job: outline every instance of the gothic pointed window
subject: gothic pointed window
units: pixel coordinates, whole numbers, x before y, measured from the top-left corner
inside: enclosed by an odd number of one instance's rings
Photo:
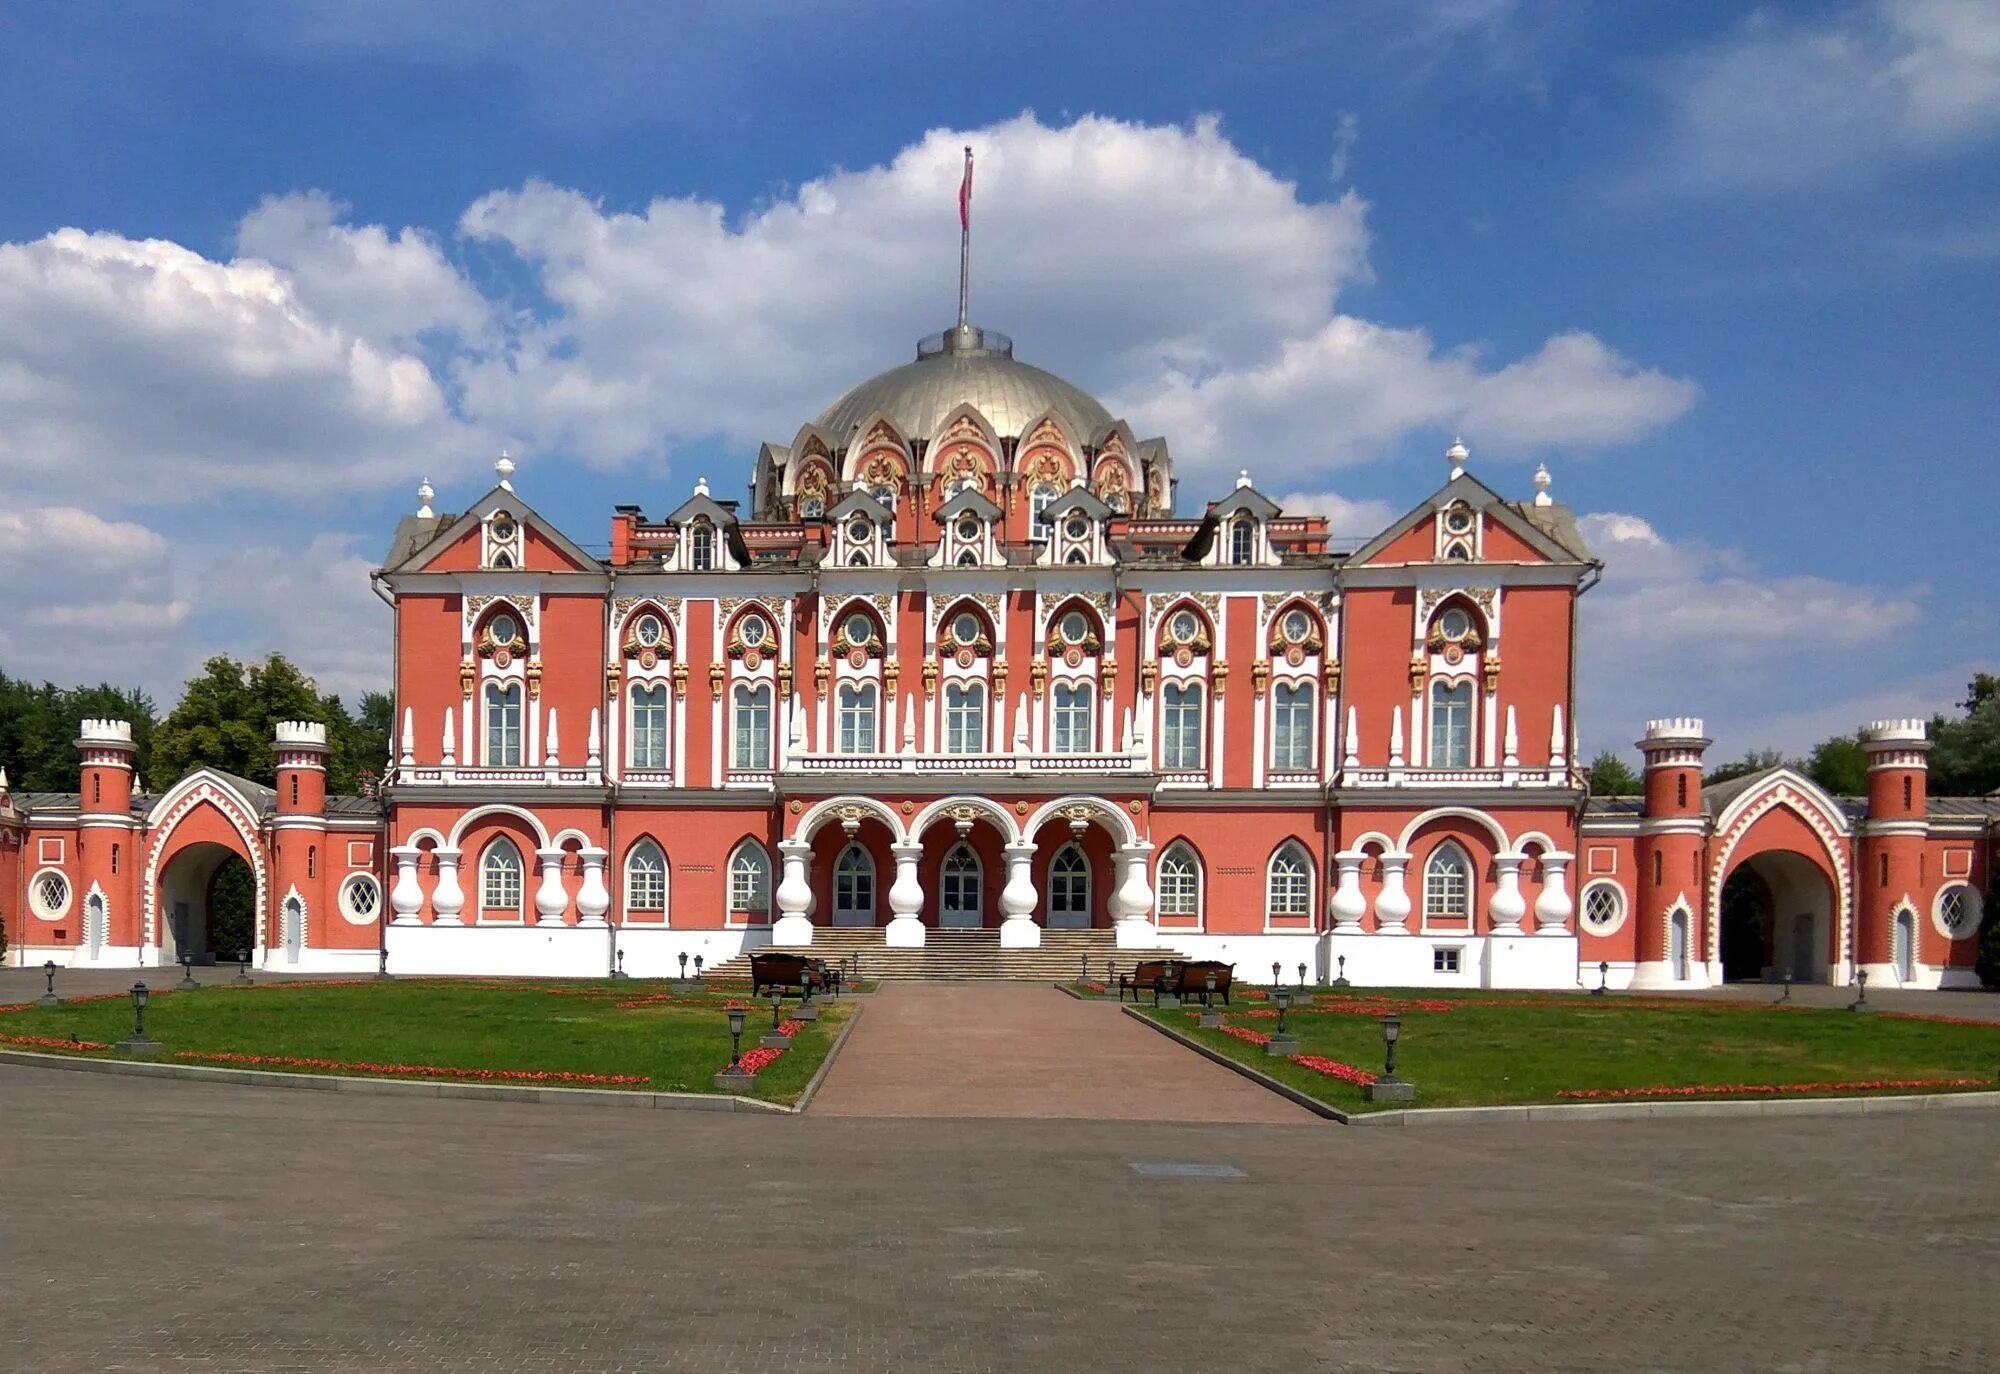
[[[729,904],[731,913],[745,913],[760,918],[768,918],[770,903],[770,860],[762,846],[753,840],[744,840],[732,854],[729,870]]]
[[[1200,863],[1191,848],[1183,842],[1176,841],[1162,854],[1157,871],[1158,909],[1161,916],[1200,917]]]
[[[1453,768],[1470,767],[1472,759],[1472,719],[1473,685],[1469,680],[1455,683],[1436,682],[1431,686],[1430,763],[1433,768]]]
[[[1311,915],[1311,896],[1310,863],[1303,849],[1295,842],[1290,842],[1280,848],[1272,857],[1267,877],[1267,911],[1271,917],[1307,917]]]
[[[1456,842],[1446,841],[1435,849],[1425,865],[1423,918],[1428,922],[1466,922],[1471,917],[1471,865],[1466,853]]]
[[[626,868],[626,907],[628,912],[663,916],[666,908],[667,868],[664,854],[657,843],[648,838],[634,845],[628,856]]]
[[[482,856],[480,870],[480,914],[484,920],[518,921],[523,914],[524,868],[521,853],[512,841],[503,837],[492,841]]]

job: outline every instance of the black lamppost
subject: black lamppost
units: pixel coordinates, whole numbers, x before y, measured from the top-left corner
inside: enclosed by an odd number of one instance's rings
[[[686,981],[689,956],[686,951],[681,951],[678,956],[678,960],[680,969],[680,980]]]
[[[132,1036],[114,1046],[121,1053],[142,1056],[157,1055],[161,1049],[160,1044],[146,1036],[144,1026],[144,1012],[149,1000],[149,992],[145,983],[139,981],[131,988],[130,995],[135,1017],[135,1024]]]
[[[616,966],[611,975],[614,979],[623,979],[628,977],[624,969],[624,963],[625,951],[621,948],[616,948],[615,953]]]
[[[248,964],[251,958],[249,949],[239,950],[239,956],[237,961],[239,965],[239,972],[232,981],[236,986],[250,986],[253,981],[248,973]],[[386,962],[386,949],[382,954]]]
[[[1088,962],[1088,954],[1080,955],[1081,963],[1080,983],[1088,983],[1089,979]]]
[[[807,969],[803,976],[801,1001],[794,1014],[796,1019],[809,1022],[816,1021],[819,1013],[818,1008],[812,1005],[812,997],[813,979],[811,970]]]
[[[379,981],[391,980],[392,976],[387,970],[388,956],[388,950],[384,947],[378,951],[378,971],[375,978]]]
[[[57,969],[56,963],[52,959],[45,962],[44,969],[47,984],[45,992],[38,1000],[37,1005],[46,1008],[56,1007],[62,1004],[62,999],[54,993],[53,985]]]
[[[1400,1018],[1394,1013],[1387,1013],[1381,1019],[1381,1030],[1385,1047],[1385,1069],[1375,1082],[1366,1086],[1364,1090],[1365,1096],[1372,1101],[1413,1101],[1416,1094],[1415,1086],[1395,1074],[1395,1048],[1400,1036]]]
[[[1866,1002],[1866,995],[1867,973],[1864,968],[1856,972],[1856,981],[1859,989],[1857,1000],[1848,1006],[1848,1011],[1856,1013],[1872,1013],[1875,1009]]]
[[[1338,988],[1346,988],[1351,985],[1344,972],[1345,960],[1345,955],[1338,955],[1337,959],[1338,963],[1338,974],[1332,985]]]
[[[1280,987],[1273,992],[1273,1000],[1278,1012],[1276,1029],[1265,1045],[1267,1056],[1289,1056],[1300,1052],[1299,1044],[1287,1029],[1287,1015],[1292,999],[1291,991]]]
[[[1273,989],[1277,987],[1281,984],[1281,963],[1275,960],[1271,966],[1273,975],[1272,982]]]
[[[1298,966],[1299,986],[1303,989],[1306,985],[1306,981],[1308,966],[1303,960]]]
[[[696,971],[695,980],[697,983],[701,981],[704,960],[702,955],[698,953],[694,956],[695,969]]]
[[[770,996],[772,1015],[771,1031],[760,1042],[763,1048],[786,1049],[791,1045],[791,1037],[782,1033],[780,1029],[783,997],[782,988],[773,986]]]
[[[193,957],[191,952],[183,950],[178,957],[183,969],[183,978],[177,986],[177,990],[193,990],[200,986],[192,977],[192,971]]]
[[[1205,987],[1203,1008],[1197,1024],[1204,1028],[1218,1028],[1221,1023],[1220,1015],[1213,1009],[1213,998],[1216,991],[1216,975],[1212,969],[1205,972]]]
[[[1600,961],[1600,984],[1598,988],[1592,989],[1590,995],[1597,996],[1607,995],[1608,987],[1608,961]]]
[[[725,1069],[714,1076],[714,1085],[718,1088],[730,1091],[744,1091],[752,1085],[753,1076],[743,1070],[741,1063],[740,1042],[746,1019],[746,1011],[743,1004],[733,1002],[725,1009],[732,1040],[731,1060]]]
[[[1788,969],[1783,972],[1783,988],[1778,1002],[1786,1002],[1790,1000],[1791,996],[1793,977],[1793,971]]]

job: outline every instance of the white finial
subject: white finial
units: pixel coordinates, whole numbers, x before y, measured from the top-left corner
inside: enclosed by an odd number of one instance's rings
[[[1562,768],[1566,762],[1566,749],[1567,739],[1563,726],[1563,707],[1559,704],[1554,707],[1550,744],[1551,768]]]
[[[504,490],[513,491],[511,478],[517,467],[504,448],[494,466],[499,479],[499,487]]]
[[[1547,507],[1553,504],[1549,491],[1552,479],[1545,464],[1540,464],[1532,479],[1537,492],[1532,503],[1538,507]]]
[[[705,476],[698,477],[693,493],[697,496],[708,496],[710,493],[709,485]]]
[[[601,752],[600,743],[601,725],[600,708],[593,707],[590,715],[586,741],[586,767],[594,771],[601,766]]]
[[[403,718],[399,763],[402,768],[413,768],[415,764],[415,732],[413,708],[406,706]]]
[[[548,713],[548,726],[546,734],[544,760],[545,765],[551,767],[559,766],[559,747],[557,709],[551,706]]]
[[[1445,455],[1450,466],[1450,478],[1455,479],[1463,475],[1469,456],[1469,451],[1461,439],[1456,437],[1446,451]]]
[[[1516,708],[1511,704],[1506,711],[1505,720],[1503,766],[1511,768],[1519,766],[1519,738],[1517,724]]]
[[[1403,719],[1401,707],[1393,707],[1390,740],[1390,767],[1399,768],[1404,767],[1404,742]]]
[[[1358,767],[1359,738],[1357,709],[1351,704],[1348,709],[1343,754],[1344,767],[1351,768]]]
[[[444,713],[441,744],[442,756],[442,764],[447,767],[455,766],[455,747],[452,709],[447,707]]]
[[[1251,486],[1251,480],[1246,468],[1238,472],[1239,473],[1234,486],[1238,489],[1247,488]]]
[[[902,746],[907,751],[915,751],[917,744],[917,717],[914,694],[906,698],[902,735]]]
[[[427,519],[434,518],[434,512],[430,504],[435,495],[435,491],[427,477],[421,480],[416,492],[420,502],[416,517]]]
[[[7,775],[4,767],[0,767],[0,796],[6,795],[9,790],[9,785]]]

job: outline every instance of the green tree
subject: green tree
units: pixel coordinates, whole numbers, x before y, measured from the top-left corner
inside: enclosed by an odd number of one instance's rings
[[[1966,714],[1957,720],[1940,714],[1932,721],[1929,790],[1934,795],[1985,795],[2000,788],[2000,675],[1980,673],[1970,682],[1966,699],[1959,704]]]
[[[1836,736],[1823,741],[1814,747],[1806,762],[1804,771],[1812,780],[1835,796],[1864,796],[1867,789],[1868,761],[1858,733],[1854,735]]]
[[[1708,772],[1704,778],[1704,785],[1713,785],[1767,769],[1784,765],[1788,762],[1780,751],[1772,749],[1747,751],[1743,757],[1733,762],[1723,764]]]
[[[222,958],[253,949],[256,903],[255,877],[250,868],[239,858],[230,857],[215,874],[209,894],[210,947]]]
[[[135,764],[143,778],[150,759],[151,734],[155,723],[155,704],[143,691],[106,684],[60,688],[46,681],[38,685],[0,673],[0,768],[6,769],[12,787],[20,791],[72,792],[78,787],[79,765],[75,742],[84,718],[124,719],[132,723],[137,754]]]
[[[2000,989],[2000,873],[1996,873],[1990,881],[1984,899],[1975,957],[1975,971],[1983,986],[1992,989]]]
[[[388,758],[392,733],[393,701],[385,692],[370,692],[363,695],[358,715],[348,716],[337,697],[328,698],[329,716],[329,791],[350,794],[370,794],[378,782]]]
[[[1622,758],[1607,749],[1591,760],[1586,769],[1590,790],[1594,796],[1634,796],[1643,794],[1643,781],[1637,772]]]
[[[189,682],[180,702],[155,729],[148,776],[155,791],[165,789],[193,768],[211,766],[269,786],[275,783],[274,727],[281,720],[329,721],[346,718],[336,698],[321,698],[310,680],[283,656],[273,653],[258,664],[243,663],[222,655],[207,660],[203,674]]]

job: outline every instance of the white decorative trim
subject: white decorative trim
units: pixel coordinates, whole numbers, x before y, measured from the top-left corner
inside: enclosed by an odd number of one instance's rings
[[[381,881],[371,872],[355,872],[342,881],[338,895],[337,906],[341,914],[349,923],[362,926],[375,924],[381,917],[386,896]],[[359,912],[353,904],[352,893],[356,886],[363,883],[370,884],[375,888],[375,900],[371,909],[365,913]]]
[[[1422,827],[1434,820],[1445,818],[1463,818],[1472,820],[1479,824],[1495,842],[1496,852],[1516,852],[1517,848],[1496,820],[1486,813],[1468,808],[1446,806],[1431,808],[1414,817],[1403,829],[1395,846],[1397,850],[1408,851],[1413,838]]]
[[[1583,933],[1599,937],[1608,937],[1621,931],[1630,918],[1632,902],[1619,882],[1598,878],[1587,882],[1578,895],[1577,918],[1579,929]],[[1600,890],[1608,890],[1617,895],[1618,913],[1613,920],[1602,925],[1594,924],[1588,917],[1591,893]]]
[[[30,910],[39,919],[51,922],[63,919],[75,904],[74,885],[67,874],[55,867],[44,867],[37,870],[28,884],[28,899]],[[40,888],[42,881],[49,876],[57,877],[63,884],[63,899],[60,905],[52,909],[41,899]]]
[[[1932,902],[1931,917],[1934,928],[1948,941],[1972,939],[1979,930],[1983,914],[1983,897],[1979,890],[1968,881],[1948,881],[1941,885]],[[1943,909],[1947,896],[1956,891],[1966,892],[1967,927],[1962,931],[1956,933],[1945,923]]]
[[[492,815],[502,815],[525,821],[533,831],[537,839],[537,847],[543,849],[554,847],[545,826],[533,813],[520,807],[501,803],[495,803],[477,807],[462,814],[455,823],[449,837],[448,848],[462,849],[462,840],[466,832],[474,822]],[[410,843],[415,843],[416,837],[412,836]]]
[[[153,833],[142,872],[142,948],[158,948],[158,897],[163,855],[180,822],[201,804],[214,805],[237,834],[254,875],[256,892],[256,913],[253,929],[253,944],[258,952],[266,949],[266,924],[273,910],[270,900],[270,873],[254,815],[240,792],[212,770],[202,769],[186,778],[161,797],[147,817]]]

